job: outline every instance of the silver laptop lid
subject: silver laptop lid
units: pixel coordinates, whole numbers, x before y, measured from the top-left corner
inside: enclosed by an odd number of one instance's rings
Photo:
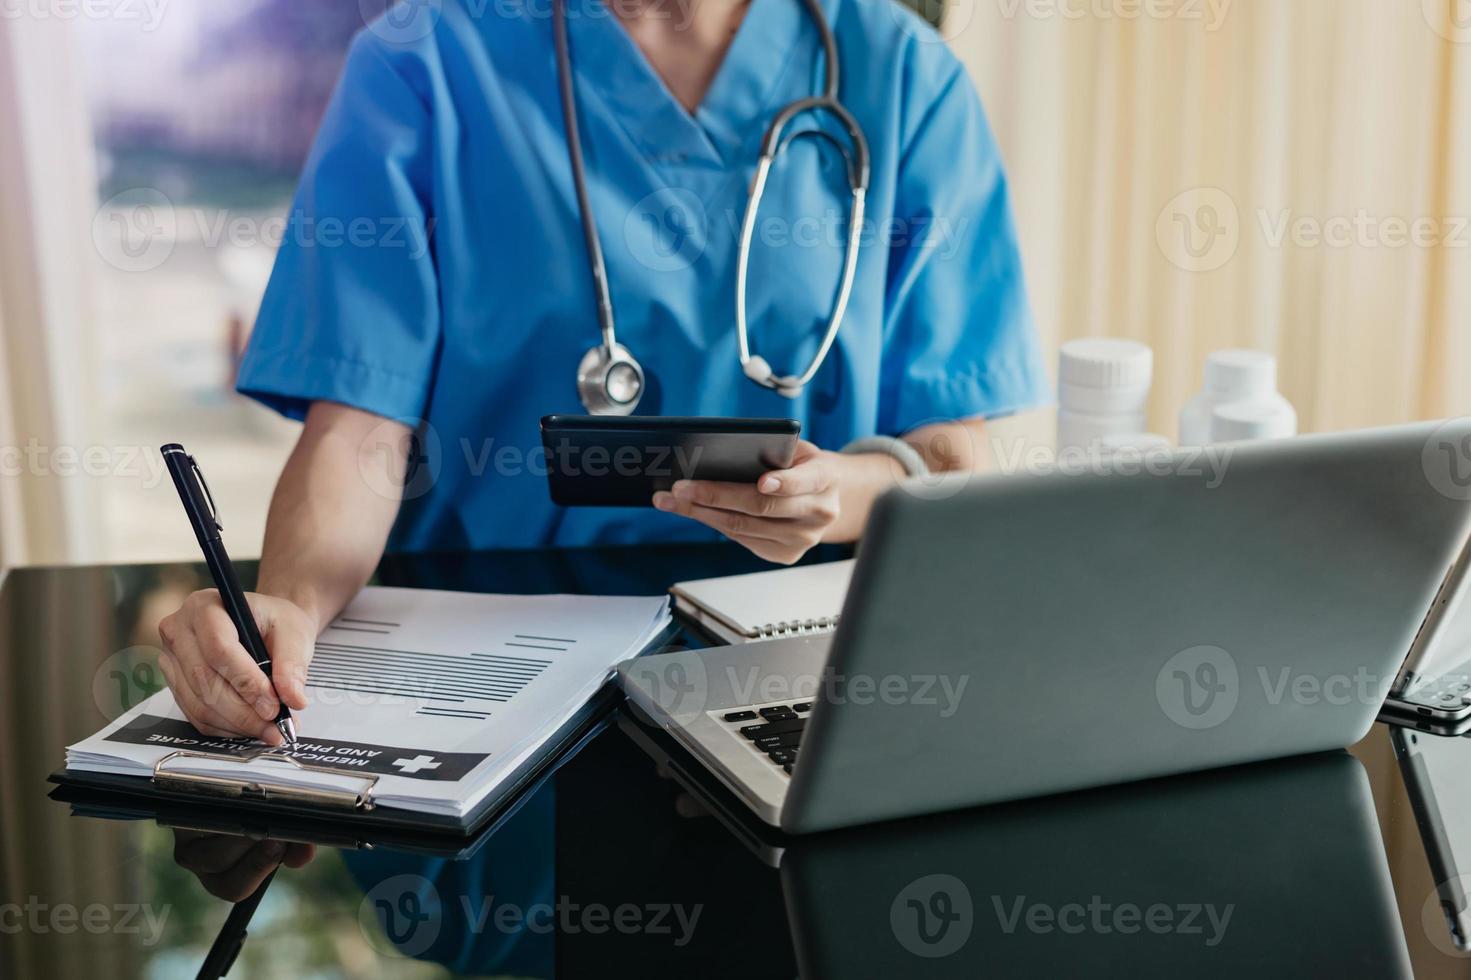
[[[1471,523],[1471,419],[1218,448],[1215,467],[1193,450],[1135,472],[983,477],[921,490],[893,489],[879,502],[868,527],[829,663],[831,678],[808,726],[781,820],[787,831],[815,830],[1348,745],[1364,735]]]

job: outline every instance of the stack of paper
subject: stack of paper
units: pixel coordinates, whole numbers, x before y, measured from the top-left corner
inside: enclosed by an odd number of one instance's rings
[[[178,757],[166,764],[168,773],[221,776],[273,786],[357,791],[377,777],[370,794],[377,805],[460,817],[470,811],[577,714],[608,678],[617,663],[641,652],[671,622],[667,597],[507,596],[369,587],[323,632],[317,643],[308,681],[309,707],[295,714],[299,742],[281,754],[332,772],[301,770],[272,757],[237,760],[260,749],[260,743],[209,738],[194,730],[167,691],[159,692],[96,734],[67,749],[67,769],[151,777],[159,760],[178,750],[209,752],[225,758]]]

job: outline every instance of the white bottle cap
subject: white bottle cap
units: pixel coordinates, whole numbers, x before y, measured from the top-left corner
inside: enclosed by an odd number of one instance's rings
[[[1152,377],[1153,353],[1147,345],[1131,340],[1104,338],[1084,338],[1067,342],[1060,348],[1059,379],[1060,384],[1090,388],[1125,388],[1148,387]]]
[[[1205,388],[1214,394],[1239,399],[1251,398],[1275,392],[1277,383],[1277,365],[1275,356],[1261,351],[1235,349],[1212,352],[1206,359],[1204,371]]]
[[[1252,440],[1284,438],[1295,434],[1295,419],[1291,412],[1285,412],[1280,404],[1269,401],[1246,401],[1224,404],[1215,408],[1212,418],[1211,433],[1213,442],[1232,442]]]

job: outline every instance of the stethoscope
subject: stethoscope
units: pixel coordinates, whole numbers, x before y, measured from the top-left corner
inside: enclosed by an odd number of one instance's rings
[[[797,398],[819,370],[836,340],[848,304],[856,268],[870,169],[868,143],[856,119],[838,100],[840,73],[837,44],[817,0],[802,0],[819,33],[825,57],[823,94],[793,101],[778,112],[765,132],[741,227],[736,276],[736,325],[740,365],[747,379],[789,398]],[[765,358],[751,352],[746,309],[747,280],[751,243],[759,207],[775,158],[794,141],[809,135],[830,141],[844,157],[852,201],[841,279],[823,339],[807,368],[797,375],[777,375]],[[555,44],[567,145],[603,341],[584,355],[578,367],[577,384],[580,400],[588,412],[597,415],[629,415],[635,410],[646,386],[641,365],[617,338],[605,263],[587,192],[569,52],[564,0],[553,0]],[[794,118],[811,111],[827,111],[840,121],[853,145],[851,153],[836,137],[818,128],[782,135]]]

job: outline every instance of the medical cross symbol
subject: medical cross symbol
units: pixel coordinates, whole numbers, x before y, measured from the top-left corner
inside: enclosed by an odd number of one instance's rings
[[[400,768],[404,774],[412,774],[422,770],[439,768],[440,764],[434,760],[433,756],[420,754],[412,759],[397,759],[393,761],[393,765]]]

